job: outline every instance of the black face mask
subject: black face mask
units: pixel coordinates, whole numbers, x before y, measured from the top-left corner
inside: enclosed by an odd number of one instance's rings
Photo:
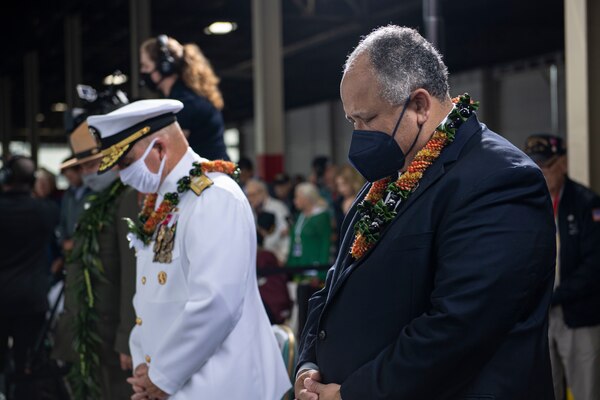
[[[153,71],[149,73],[140,73],[140,79],[139,86],[148,88],[149,90],[153,92],[157,92],[159,91],[158,86],[162,81],[163,77],[159,82],[154,82],[151,77],[151,73],[155,71]]]
[[[405,161],[405,154],[394,139],[397,130],[410,101],[410,95],[404,105],[399,118],[391,135],[378,131],[354,130],[353,133],[349,153],[349,162],[370,182],[374,182],[397,173],[404,167]],[[414,147],[420,134],[422,126],[419,126],[419,130],[412,144],[406,154],[410,153]]]

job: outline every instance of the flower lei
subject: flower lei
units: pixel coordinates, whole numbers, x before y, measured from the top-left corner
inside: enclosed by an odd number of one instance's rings
[[[74,398],[81,399],[97,399],[101,398],[100,379],[100,361],[98,353],[101,343],[101,339],[97,334],[100,318],[94,305],[97,297],[93,284],[97,282],[105,281],[104,270],[100,258],[98,236],[105,225],[113,223],[116,198],[124,191],[125,187],[118,178],[110,187],[99,193],[89,196],[90,207],[83,212],[79,220],[74,236],[74,241],[78,244],[66,260],[68,264],[77,263],[81,268],[70,268],[69,273],[74,273],[77,284],[67,288],[77,300],[78,307],[74,322],[74,340],[73,347],[80,360],[72,364],[68,374],[68,379],[72,386]]]
[[[193,168],[189,171],[189,175],[185,176],[178,180],[177,185],[177,192],[166,193],[159,207],[155,211],[156,201],[159,194],[155,193],[146,195],[141,212],[139,213],[137,222],[126,219],[130,232],[134,234],[140,240],[146,245],[150,243],[158,226],[179,203],[180,195],[188,191],[193,177],[197,177],[210,172],[219,172],[227,174],[237,181],[239,176],[239,170],[235,164],[231,162],[222,160],[214,160],[216,161],[196,162],[193,163]]]
[[[438,126],[426,145],[419,151],[404,173],[394,182],[390,176],[373,183],[365,198],[358,206],[358,210],[360,217],[354,227],[355,237],[350,253],[354,259],[359,259],[375,246],[380,237],[383,230],[397,215],[397,206],[408,198],[417,188],[419,183],[425,172],[435,161],[447,145],[454,140],[456,132],[462,123],[468,119],[479,106],[479,102],[474,102],[467,93],[451,99],[455,106],[443,125]]]

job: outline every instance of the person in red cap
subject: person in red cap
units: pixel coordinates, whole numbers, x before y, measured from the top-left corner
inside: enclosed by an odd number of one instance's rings
[[[567,158],[567,151],[562,138],[558,136],[542,133],[529,136],[526,141],[525,151],[540,167],[545,177],[553,202],[553,206],[557,229],[557,250],[556,270],[549,324],[550,351],[556,400],[565,400],[567,386],[576,400],[591,400],[600,399],[600,311],[600,206],[600,198],[596,193],[568,177]]]

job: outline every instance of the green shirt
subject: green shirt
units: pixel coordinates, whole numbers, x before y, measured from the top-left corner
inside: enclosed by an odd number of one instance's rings
[[[288,266],[297,266],[326,265],[330,263],[330,250],[332,230],[330,214],[327,209],[307,217],[302,214],[300,214],[290,232],[290,248],[288,260]],[[324,280],[327,272],[323,271],[318,274],[321,279]]]

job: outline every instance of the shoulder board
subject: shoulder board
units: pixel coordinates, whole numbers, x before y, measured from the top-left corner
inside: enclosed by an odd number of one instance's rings
[[[213,185],[213,181],[205,175],[203,174],[199,176],[195,176],[191,178],[190,187],[191,190],[198,196],[200,196],[203,191],[212,185]]]

